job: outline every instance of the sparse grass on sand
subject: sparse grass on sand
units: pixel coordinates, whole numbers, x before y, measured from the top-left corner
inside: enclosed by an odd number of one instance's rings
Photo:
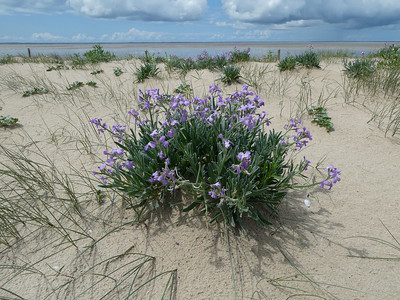
[[[382,66],[372,73],[359,79],[346,76],[343,63],[334,59],[345,57],[352,59],[349,53],[324,54],[320,69],[299,68],[281,73],[273,56],[263,61],[252,61],[247,50],[233,50],[230,56],[214,58],[203,52],[196,62],[168,56],[162,59],[146,53],[144,58],[114,61],[112,55],[97,47],[90,57],[80,56],[68,61],[56,56],[48,57],[38,56],[19,64],[13,56],[0,59],[0,114],[18,119],[17,126],[0,126],[0,299],[315,299],[394,299],[400,294],[398,269],[400,225],[396,210],[398,206],[397,178],[400,165],[399,138],[400,128],[399,69]],[[343,181],[331,193],[318,188],[306,190],[289,190],[275,214],[269,215],[270,227],[259,227],[254,220],[243,219],[248,233],[240,233],[221,222],[209,224],[207,218],[198,211],[182,214],[183,203],[189,194],[162,195],[170,204],[158,208],[155,200],[150,210],[143,210],[130,195],[121,190],[103,188],[100,181],[92,174],[104,160],[103,150],[115,147],[112,137],[99,133],[90,120],[100,118],[118,126],[125,125],[135,129],[135,119],[126,112],[138,109],[139,91],[158,89],[164,94],[179,94],[187,98],[207,98],[209,89],[222,75],[217,71],[229,64],[234,65],[249,86],[264,101],[274,130],[280,131],[289,119],[302,118],[304,124],[313,134],[313,140],[304,150],[294,152],[290,159],[300,162],[307,157],[315,167],[326,165],[321,156],[333,161],[342,169]],[[331,131],[312,123],[316,107],[328,115],[336,130]],[[154,77],[140,75],[140,65],[153,64],[157,71]],[[230,95],[243,89],[241,84],[232,80],[231,85],[222,87],[224,94]],[[47,71],[49,64],[68,66]],[[97,83],[95,88],[85,85],[94,77]],[[94,69],[104,70],[94,76],[89,73]],[[106,59],[93,65],[89,60]]]

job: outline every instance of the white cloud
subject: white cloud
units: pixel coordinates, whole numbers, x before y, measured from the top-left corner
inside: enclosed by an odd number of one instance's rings
[[[205,12],[207,7],[207,0],[121,0],[117,1],[111,0],[68,0],[68,3],[73,10],[80,13],[91,17],[106,18],[124,18],[133,20],[156,21],[184,21],[197,20],[201,18]]]
[[[60,12],[71,11],[91,17],[102,18],[121,18],[134,20],[155,21],[190,21],[200,19],[204,14],[207,8],[207,0],[0,0],[0,15],[14,11],[19,12],[39,12],[43,13],[52,12]]]
[[[46,32],[45,32],[43,33],[33,33],[32,35],[32,39],[34,40],[49,41],[60,40],[64,38],[60,36],[51,35],[53,34]]]
[[[0,13],[7,13],[11,11],[26,12],[40,12],[44,13],[57,11],[61,12],[67,10],[66,0],[0,0]]]
[[[343,23],[353,27],[367,27],[385,25],[399,22],[400,8],[400,1],[396,0],[221,0],[225,11],[232,19],[243,22],[247,22],[263,24],[282,24],[293,21],[308,20],[320,20],[327,23]]]
[[[91,36],[87,36],[87,35],[83,33],[79,33],[77,34],[72,36],[72,40],[75,42],[84,42],[93,41],[97,38]]]
[[[121,42],[140,41],[151,41],[160,39],[162,36],[161,34],[153,32],[143,31],[139,30],[135,28],[131,28],[129,31],[125,32],[116,32],[110,35],[106,34],[101,36],[101,40],[106,41],[111,41],[115,42],[117,41]]]
[[[218,21],[214,23],[212,23],[216,25],[216,26],[223,27],[231,27],[237,29],[246,29],[253,26],[252,24],[248,24],[239,22],[231,23],[223,21]]]

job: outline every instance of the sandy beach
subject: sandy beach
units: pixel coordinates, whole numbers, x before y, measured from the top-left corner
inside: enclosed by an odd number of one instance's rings
[[[196,97],[204,97],[211,85],[218,84],[226,96],[242,88],[241,82],[228,86],[219,81],[220,71],[196,70],[183,74],[167,71],[163,63],[159,64],[160,76],[136,83],[134,73],[141,63],[137,58],[86,66],[82,69],[66,69],[46,71],[51,64],[39,63],[17,63],[0,65],[0,115],[18,118],[18,126],[0,128],[0,179],[1,199],[16,199],[18,191],[10,189],[11,179],[21,182],[21,177],[5,172],[7,165],[30,178],[32,200],[18,202],[28,210],[35,211],[36,202],[46,198],[45,209],[36,215],[47,214],[52,221],[49,225],[42,220],[20,219],[18,239],[11,233],[0,238],[0,299],[274,299],[314,299],[391,300],[400,298],[400,225],[399,210],[400,139],[381,112],[398,98],[379,91],[373,95],[360,90],[356,93],[343,72],[343,61],[331,59],[321,62],[321,69],[298,69],[281,73],[274,62],[239,62],[243,79],[265,102],[264,108],[272,118],[270,129],[281,130],[290,118],[301,118],[314,137],[307,147],[296,154],[300,160],[304,155],[314,164],[324,158],[324,165],[334,164],[341,172],[341,180],[329,192],[318,187],[289,192],[280,206],[279,215],[272,226],[262,227],[250,223],[249,234],[235,232],[219,223],[208,224],[207,219],[195,212],[183,214],[178,207],[161,208],[140,224],[135,224],[133,209],[126,209],[120,195],[107,190],[101,200],[96,192],[100,183],[91,173],[102,162],[104,149],[112,147],[112,139],[98,134],[89,119],[101,118],[111,124],[134,125],[128,110],[138,107],[137,98],[139,90],[159,88],[163,93],[172,93],[181,83],[190,84]],[[329,132],[311,121],[306,109],[323,103],[334,125],[334,131]],[[96,87],[84,86],[69,91],[65,88],[74,81],[96,81]],[[34,87],[47,89],[48,93],[23,97],[23,92]],[[114,75],[115,67],[124,71],[119,77]],[[104,71],[96,75],[90,73],[96,69]],[[307,199],[312,203],[308,208],[303,201]]]

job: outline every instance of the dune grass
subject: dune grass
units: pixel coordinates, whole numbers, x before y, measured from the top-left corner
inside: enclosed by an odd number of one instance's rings
[[[11,71],[2,76],[0,86],[21,95],[28,88],[43,87],[50,91],[45,95],[31,95],[38,108],[45,103],[61,104],[65,106],[61,127],[55,129],[47,125],[47,144],[67,153],[78,152],[92,164],[83,164],[73,161],[61,170],[56,159],[49,156],[37,144],[41,142],[32,140],[26,145],[0,145],[0,252],[7,261],[1,262],[0,297],[7,299],[23,299],[27,297],[24,291],[11,288],[12,283],[31,276],[44,283],[43,299],[74,299],[78,298],[111,299],[118,297],[125,299],[140,299],[150,294],[156,299],[177,299],[179,269],[160,268],[156,257],[145,253],[138,253],[133,249],[123,249],[111,256],[98,256],[96,251],[116,233],[123,230],[130,230],[135,223],[133,219],[116,221],[114,217],[125,212],[129,200],[119,195],[99,188],[96,179],[89,173],[100,159],[97,155],[103,145],[111,145],[111,141],[99,135],[89,124],[91,116],[76,109],[83,107],[94,110],[97,105],[105,106],[116,116],[128,111],[137,92],[123,85],[127,76],[133,83],[134,73],[125,72],[123,76],[116,78],[118,86],[103,78],[99,78],[101,92],[82,89],[66,91],[68,81],[65,77],[62,84],[52,82],[38,75],[28,78]],[[242,65],[242,73],[256,91],[282,97],[282,106],[289,97],[297,98],[291,108],[291,115],[303,116],[313,105],[320,104],[323,108],[338,94],[338,90],[326,84],[317,92],[313,91],[314,79],[306,75],[299,77],[289,72],[278,73],[270,64]],[[400,106],[397,98],[399,72],[382,68],[365,82],[355,81],[344,77],[342,89],[347,92],[346,102],[358,101],[361,94],[376,98],[383,91],[385,103],[378,103],[371,111],[375,114],[370,121],[375,121],[389,133],[398,134],[400,126],[399,116]],[[281,256],[296,270],[296,275],[281,276],[263,280],[268,285],[288,291],[288,299],[335,299],[334,295],[327,294],[326,289],[335,284],[316,281],[300,267],[289,253],[284,251]],[[232,249],[231,232],[226,234],[228,256],[231,267],[232,286],[228,289],[233,299],[242,299],[244,294],[237,272],[237,254]],[[17,253],[25,242],[40,241],[40,237],[51,237],[37,248],[39,255],[27,261],[28,254],[22,256]],[[363,236],[357,238],[379,243],[397,251],[399,247],[398,239],[385,227],[393,240]],[[56,265],[52,260],[56,257],[61,257],[68,251],[75,252],[65,266]],[[265,286],[260,286],[251,299],[269,299]],[[193,84],[179,87],[179,93],[193,95]],[[101,233],[94,234],[93,228],[101,225],[106,227]],[[121,118],[116,123],[129,120]],[[14,255],[19,259],[12,263]],[[170,67],[179,72],[179,67]],[[166,59],[162,64],[169,65]]]

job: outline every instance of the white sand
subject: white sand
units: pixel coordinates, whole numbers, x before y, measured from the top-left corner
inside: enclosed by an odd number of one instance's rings
[[[242,68],[266,72],[259,79],[259,92],[266,104],[265,110],[273,117],[273,127],[279,129],[298,112],[300,94],[309,81],[312,92],[307,104],[316,103],[322,91],[327,101],[326,106],[336,129],[330,133],[310,122],[309,116],[304,115],[304,123],[313,133],[313,140],[300,156],[305,155],[314,163],[326,155],[325,165],[332,163],[342,171],[342,180],[329,193],[318,189],[290,193],[281,206],[281,225],[267,228],[253,227],[248,236],[230,233],[230,252],[225,229],[221,226],[208,226],[204,217],[181,214],[175,210],[160,211],[140,226],[127,225],[113,231],[118,224],[131,221],[134,216],[132,210],[125,210],[120,199],[108,199],[104,206],[97,205],[95,195],[88,195],[82,204],[83,218],[78,222],[96,241],[113,230],[92,249],[85,250],[92,240],[86,239],[77,242],[77,249],[67,242],[61,245],[60,235],[53,229],[40,229],[9,248],[1,246],[0,266],[13,265],[14,269],[0,267],[0,298],[11,297],[10,290],[26,299],[98,299],[117,284],[128,266],[105,278],[91,273],[107,272],[105,262],[91,271],[91,267],[111,257],[125,254],[112,260],[107,266],[108,273],[140,256],[131,253],[145,254],[155,258],[152,271],[147,263],[136,280],[136,284],[144,283],[146,278],[168,271],[177,270],[176,299],[287,299],[292,295],[300,295],[290,299],[316,299],[316,295],[330,299],[398,299],[400,292],[400,250],[356,236],[376,237],[392,243],[396,243],[382,224],[386,225],[395,238],[400,239],[399,197],[400,154],[398,137],[385,136],[375,122],[368,122],[372,114],[358,105],[344,104],[342,64],[325,64],[321,70],[303,70],[281,74],[273,64],[245,63]],[[101,117],[109,123],[125,124],[130,119],[126,112],[135,106],[135,98],[138,88],[157,88],[170,93],[182,82],[180,76],[163,72],[161,79],[150,79],[141,84],[134,84],[135,61],[123,61],[99,65],[94,68],[105,70],[101,75],[90,75],[90,70],[66,70],[46,72],[46,64],[16,64],[0,66],[0,115],[8,115],[19,118],[20,127],[0,130],[0,142],[2,146],[20,151],[32,159],[43,160],[35,155],[35,145],[53,160],[61,172],[72,173],[71,165],[82,173],[96,169],[105,146],[88,123],[88,118]],[[184,81],[193,85],[195,95],[203,96],[219,76],[218,72],[200,71],[187,74]],[[159,299],[171,273],[167,273],[142,289],[129,299]],[[32,87],[30,81],[39,86],[48,85],[52,93],[22,98],[22,92]],[[64,88],[75,80],[97,82],[98,88],[84,87],[70,93]],[[114,292],[103,299],[125,299],[134,276],[130,275],[128,280],[122,283],[120,294]],[[81,141],[85,132],[93,144],[92,155]],[[364,259],[353,256],[394,257],[398,260]],[[16,266],[26,266],[33,264],[31,270],[17,274]],[[226,94],[241,88],[240,84],[222,88]],[[121,67],[125,73],[119,77],[113,76],[114,67]],[[74,177],[77,192],[87,191]],[[30,225],[20,230],[24,235],[37,227]],[[311,203],[310,209],[303,204],[308,192]],[[100,283],[82,295],[83,291],[102,278]],[[0,160],[7,161],[0,152]]]

